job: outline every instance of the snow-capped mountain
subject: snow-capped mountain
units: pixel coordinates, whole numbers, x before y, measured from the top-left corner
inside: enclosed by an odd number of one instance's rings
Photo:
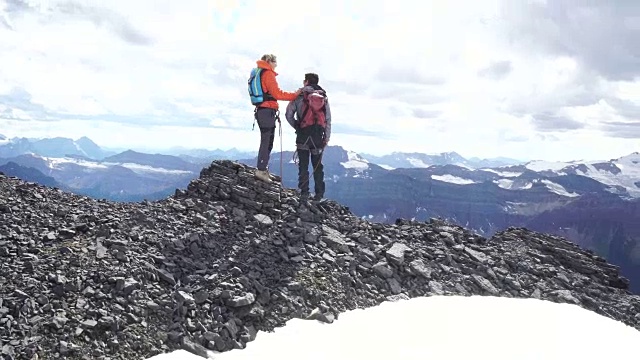
[[[98,160],[113,153],[105,151],[87,137],[82,137],[76,140],[68,138],[60,137],[39,139],[19,138],[18,137],[9,139],[3,136],[0,140],[0,158],[7,158],[30,153],[42,156],[56,157],[77,156]]]
[[[597,181],[607,186],[607,191],[614,193],[626,198],[640,198],[640,152],[635,152],[628,155],[606,161],[581,161],[563,162],[531,161],[519,166],[512,166],[482,169],[484,171],[490,171],[505,177],[517,177],[524,173],[529,173],[533,172],[550,177],[554,177],[568,175],[575,175],[587,177]],[[509,181],[505,179],[501,181],[505,186],[509,186]]]
[[[349,169],[354,169],[362,171],[369,169],[369,162],[364,158],[355,152],[351,151],[347,151],[347,161],[341,162],[340,163],[344,168]]]
[[[145,199],[152,200],[163,198],[173,193],[176,188],[183,188],[191,180],[197,176],[203,166],[186,162],[178,157],[143,154],[130,151],[108,157],[101,161],[76,156],[50,157],[31,154],[24,154],[9,158],[0,158],[0,170],[9,175],[20,177],[26,180],[42,183],[42,179],[54,179],[64,190],[97,198],[104,198],[117,201],[140,201]]]
[[[363,158],[384,168],[390,170],[398,168],[425,168],[435,165],[444,165],[451,164],[474,169],[477,168],[520,164],[522,162],[514,159],[504,158],[486,159],[482,159],[475,157],[467,159],[455,152],[446,152],[435,154],[396,152],[386,155],[378,156],[367,154],[361,154]]]
[[[483,186],[498,191],[525,191],[557,195],[566,198],[575,198],[586,193],[604,191],[626,198],[640,198],[640,152],[607,161],[584,161],[562,162],[531,161],[518,165],[516,160],[498,157],[497,162],[513,162],[512,164],[477,168],[480,163],[494,160],[468,160],[454,152],[435,154],[406,153],[396,152],[380,157],[365,155],[337,146],[330,146],[325,149],[323,159],[326,181],[336,184],[347,179],[366,179],[377,182],[380,178],[388,178],[408,176],[417,180],[451,184],[457,186]],[[256,158],[248,158],[246,153],[235,150],[224,151],[193,150],[183,148],[173,149],[185,155],[146,154],[130,150],[111,155],[85,136],[76,140],[60,137],[43,139],[9,138],[0,135],[0,156],[6,164],[10,159],[22,166],[34,165],[46,175],[57,172],[59,181],[65,184],[64,178],[77,178],[75,173],[90,174],[118,167],[132,171],[132,176],[174,176],[187,177],[195,174],[211,161],[210,157],[216,154],[226,158],[235,154],[245,158],[235,159],[253,166]],[[297,169],[294,152],[283,152],[285,186],[297,187]],[[270,167],[273,172],[279,173],[280,154],[273,151]]]
[[[216,150],[198,149],[191,149],[184,147],[174,147],[162,152],[164,154],[177,156],[191,162],[201,162],[205,161],[209,163],[215,159],[227,159],[232,160],[246,158],[253,156],[253,152],[241,151],[235,148],[227,150],[215,149]]]

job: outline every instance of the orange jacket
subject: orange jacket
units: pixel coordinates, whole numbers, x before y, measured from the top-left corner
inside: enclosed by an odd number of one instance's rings
[[[295,92],[287,92],[280,89],[276,79],[277,74],[265,60],[257,60],[257,67],[264,69],[261,75],[261,83],[263,92],[271,94],[275,99],[279,100],[290,101],[294,100],[297,96]],[[277,101],[265,101],[259,106],[262,107],[271,108],[277,110],[279,109],[279,105]]]

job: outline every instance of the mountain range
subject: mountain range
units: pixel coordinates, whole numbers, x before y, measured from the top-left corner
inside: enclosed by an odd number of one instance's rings
[[[565,236],[581,246],[593,250],[621,268],[622,273],[630,277],[633,291],[640,291],[640,153],[633,153],[616,159],[572,162],[522,161],[507,158],[487,159],[467,159],[454,152],[435,154],[406,153],[396,152],[383,156],[359,154],[338,146],[330,146],[325,149],[323,160],[327,187],[326,196],[348,206],[353,213],[372,222],[391,223],[399,218],[425,221],[431,218],[441,218],[468,228],[483,236],[490,236],[509,227],[520,226],[547,233]],[[102,148],[86,137],[75,140],[61,137],[46,139],[8,138],[1,136],[0,141],[0,171],[6,174],[90,197],[125,202],[162,199],[185,187],[213,160],[228,159],[255,166],[255,155],[239,151],[172,149],[172,154],[150,154],[129,150],[117,153]],[[295,153],[273,151],[269,167],[277,175],[282,165],[282,184],[289,188],[297,188],[297,169]]]
[[[524,163],[522,161],[509,158],[501,157],[490,159],[482,159],[475,157],[467,159],[455,152],[446,152],[438,154],[433,154],[397,152],[381,156],[377,156],[364,153],[359,156],[386,169],[405,168],[424,168],[435,165],[455,165],[475,169],[475,168],[494,167]]]

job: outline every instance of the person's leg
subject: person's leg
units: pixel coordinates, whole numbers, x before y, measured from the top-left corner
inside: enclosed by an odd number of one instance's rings
[[[257,169],[266,171],[268,168],[270,157],[271,152],[273,148],[273,144],[275,135],[275,127],[266,127],[261,129],[261,139],[258,160]]]
[[[323,148],[311,150],[310,158],[311,156],[311,165],[313,170],[313,174],[315,190],[314,200],[321,200],[324,196],[325,190],[324,173],[322,161],[322,156]]]
[[[310,149],[311,165],[313,173],[315,195],[313,199],[318,200],[323,198],[325,193],[324,170],[322,162],[323,148],[323,139],[324,141],[323,130],[321,127],[313,127],[311,131],[310,143],[311,151]]]
[[[270,180],[267,170],[272,149],[275,133],[275,110],[268,108],[259,108],[256,113],[256,117],[261,134],[260,144],[258,153],[257,166],[258,171],[256,172],[256,176],[265,181],[269,182]]]
[[[299,162],[298,177],[298,188],[300,189],[301,197],[308,198],[309,194],[309,169],[308,171],[310,154],[309,150],[303,149],[298,149],[298,158]]]

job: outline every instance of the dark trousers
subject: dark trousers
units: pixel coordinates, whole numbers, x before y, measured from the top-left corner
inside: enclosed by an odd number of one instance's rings
[[[313,176],[316,196],[323,197],[325,192],[324,171],[322,162],[324,135],[324,130],[320,127],[313,126],[303,129],[298,129],[296,141],[299,161],[298,186],[302,194],[309,194],[309,163],[311,160],[311,167],[313,172]]]
[[[268,166],[271,152],[272,151],[275,134],[276,118],[276,110],[269,108],[258,108],[254,115],[259,127],[261,135],[257,161],[257,170],[266,170]]]

